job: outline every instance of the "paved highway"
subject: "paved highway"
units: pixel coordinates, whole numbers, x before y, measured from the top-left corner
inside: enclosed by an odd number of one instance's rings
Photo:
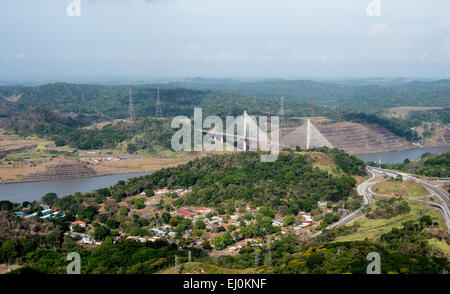
[[[415,177],[409,174],[379,168],[369,167],[375,172],[381,174],[396,175],[394,176],[400,175],[406,180],[408,180],[419,183],[423,186],[437,199],[439,203],[431,206],[439,208],[443,216],[448,229],[448,233],[450,234],[450,199],[448,193],[437,186],[430,183],[421,179]]]
[[[363,197],[363,203],[361,207],[338,221],[328,226],[327,229],[330,229],[336,227],[345,225],[349,223],[355,219],[356,217],[360,215],[362,209],[367,205],[373,205],[374,201],[372,197],[372,194],[369,189],[379,181],[374,181],[376,174],[370,170],[368,170],[368,171],[371,176],[370,178],[359,185],[358,184],[357,190],[358,194]]]
[[[371,176],[369,179],[358,185],[357,190],[358,194],[363,197],[363,203],[361,207],[342,218],[338,221],[326,227],[326,229],[331,229],[336,227],[343,226],[349,223],[359,216],[361,215],[361,210],[367,205],[373,205],[374,202],[370,188],[374,185],[380,181],[374,181],[376,174],[369,169],[368,171]],[[314,237],[322,233],[322,230],[314,233],[309,236]]]
[[[326,229],[330,229],[348,224],[360,215],[362,209],[367,205],[373,206],[374,202],[372,195],[371,188],[377,183],[384,181],[382,180],[375,180],[376,175],[388,175],[394,177],[401,175],[403,179],[412,181],[422,184],[440,203],[435,203],[427,201],[423,201],[431,206],[439,209],[443,216],[447,226],[449,235],[450,233],[450,201],[449,194],[443,190],[438,185],[434,185],[426,181],[420,179],[408,174],[374,167],[368,167],[368,171],[371,176],[369,179],[358,185],[357,190],[358,194],[363,197],[363,203],[361,207],[338,221],[326,227]],[[312,237],[319,235],[323,231],[319,231],[310,235]]]

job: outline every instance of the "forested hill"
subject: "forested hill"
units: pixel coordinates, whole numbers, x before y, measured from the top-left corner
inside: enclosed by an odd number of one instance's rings
[[[344,108],[350,111],[379,112],[388,108],[402,106],[432,106],[449,107],[450,95],[450,80],[426,81],[418,81],[402,83],[367,84],[343,82],[320,82],[308,80],[280,80],[276,79],[251,81],[225,80],[213,80],[197,78],[161,84],[135,85],[106,85],[55,83],[36,86],[0,86],[0,98],[18,101],[29,106],[41,106],[54,111],[91,114],[99,112],[112,118],[125,118],[127,114],[128,98],[128,89],[132,87],[137,117],[149,117],[155,113],[156,99],[156,86],[161,88],[161,100],[165,116],[190,115],[194,106],[201,107],[209,114],[226,115],[239,115],[245,109],[257,114],[273,114],[279,111],[279,100],[282,96],[286,98],[285,107],[291,116],[304,116],[310,113],[310,101],[314,98],[319,106],[317,110],[319,115],[327,115],[327,109],[322,107]]]
[[[41,107],[48,110],[64,113],[73,113],[100,116],[110,119],[122,119],[127,117],[129,100],[129,89],[131,88],[137,119],[154,116],[156,108],[156,85],[120,86],[91,85],[83,84],[53,83],[33,87],[17,86],[0,86],[0,100],[6,100],[26,106]],[[241,115],[245,109],[253,114],[276,114],[280,109],[279,98],[270,100],[233,93],[227,93],[222,91],[198,90],[176,87],[170,88],[161,88],[160,93],[163,116],[170,117],[180,115],[193,116],[193,107],[201,107],[205,115],[217,115],[221,116],[232,115]],[[309,103],[301,102],[295,102],[292,106],[293,114],[297,116],[303,116],[310,113]]]
[[[422,156],[419,160],[411,161],[408,159],[402,163],[390,164],[384,164],[383,167],[393,169],[399,170],[410,173],[431,177],[450,177],[450,151],[444,153],[436,155],[435,154],[425,153]]]
[[[340,150],[323,148],[318,152],[330,159],[330,164],[336,165],[340,172],[332,174],[323,169],[313,168],[314,159],[310,156],[293,152],[281,154],[274,163],[264,163],[260,161],[260,154],[249,152],[240,152],[197,159],[177,167],[160,170],[150,175],[132,179],[125,183],[121,183],[110,188],[112,195],[117,198],[133,195],[145,190],[165,187],[176,188],[174,187],[192,188],[192,192],[185,197],[177,200],[176,205],[198,205],[211,206],[232,211],[239,201],[244,205],[248,203],[257,206],[267,206],[267,209],[284,214],[296,214],[300,210],[309,210],[320,200],[342,201],[356,195],[354,190],[356,182],[352,175],[365,175],[364,163]]]
[[[283,80],[279,79],[263,80],[248,82],[224,80],[210,80],[198,78],[179,82],[169,83],[170,86],[177,87],[188,87],[200,89],[211,89],[237,93],[245,95],[267,98],[276,98],[283,96],[289,100],[294,100],[310,102],[313,97],[319,103],[324,106],[335,107],[346,107],[353,111],[372,112],[377,112],[387,108],[401,106],[435,106],[448,107],[450,99],[450,79],[434,81],[415,81],[407,83],[388,83],[374,84],[327,82],[320,82],[308,80]]]

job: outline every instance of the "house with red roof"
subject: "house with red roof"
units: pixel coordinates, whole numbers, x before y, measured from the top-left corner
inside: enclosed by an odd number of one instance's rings
[[[86,227],[86,223],[84,221],[80,220],[77,221],[73,222],[72,222],[70,226],[70,230],[72,230],[75,225],[79,225],[80,227],[84,228]]]
[[[195,214],[185,209],[181,209],[176,211],[177,213],[182,215],[186,217],[190,217],[194,215]]]
[[[208,213],[212,211],[212,209],[207,207],[199,207],[195,209],[202,213]]]

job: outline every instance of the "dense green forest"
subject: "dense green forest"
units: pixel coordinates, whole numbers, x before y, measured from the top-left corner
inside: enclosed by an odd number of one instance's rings
[[[324,149],[334,157],[338,166],[342,171],[342,175],[334,176],[325,171],[312,168],[312,163],[306,156],[294,153],[281,154],[276,162],[270,163],[264,163],[260,161],[260,155],[252,152],[241,152],[196,159],[178,167],[163,169],[149,175],[118,184],[110,188],[110,194],[119,199],[128,195],[133,195],[149,189],[154,189],[164,187],[177,188],[192,188],[192,192],[185,197],[178,200],[177,205],[187,205],[194,204],[217,207],[233,212],[235,208],[235,201],[249,202],[256,206],[268,206],[271,210],[285,214],[296,214],[300,210],[309,210],[320,200],[329,200],[337,202],[355,196],[355,181],[351,175],[365,175],[363,162],[340,151]]]
[[[64,113],[72,113],[98,116],[108,119],[115,119],[126,118],[128,113],[129,89],[131,88],[137,118],[146,118],[154,116],[156,109],[156,85],[126,86],[111,86],[56,83],[32,87],[17,87],[13,90],[9,87],[0,87],[0,97],[6,98],[15,95],[22,94],[18,102],[26,106],[42,107],[48,110]],[[213,114],[223,117],[227,115],[241,115],[245,109],[255,114],[273,114],[279,111],[279,100],[270,100],[233,93],[228,93],[220,91],[200,90],[181,88],[162,88],[160,91],[162,114],[167,117],[180,115],[193,116],[193,107],[202,107],[205,116]],[[304,102],[295,102],[296,115],[305,115],[311,111],[306,108],[308,104]]]
[[[419,111],[414,111],[410,112],[409,117],[409,119],[413,121],[424,122],[439,122],[445,124],[450,124],[450,109],[448,108],[446,109],[439,110]],[[417,122],[416,125],[418,124]]]
[[[179,82],[170,83],[165,87],[188,87],[199,89],[221,90],[251,96],[256,96],[264,98],[277,98],[283,96],[289,100],[309,102],[314,98],[321,105],[331,107],[343,107],[356,112],[366,112],[370,113],[379,112],[387,108],[399,106],[435,106],[448,107],[450,96],[450,80],[426,81],[416,81],[404,83],[363,84],[359,83],[329,82],[320,82],[308,80],[282,80],[278,79],[251,81],[211,80],[198,78]]]
[[[437,155],[432,154],[428,153],[424,153],[419,160],[411,161],[407,158],[403,163],[387,164],[382,164],[383,168],[392,169],[403,171],[409,173],[421,175],[431,177],[450,177],[450,151]]]
[[[167,120],[161,119],[143,119],[133,122],[121,121],[108,123],[100,128],[93,127],[85,128],[95,122],[99,117],[93,117],[82,114],[74,116],[65,116],[60,113],[47,110],[40,106],[23,107],[12,102],[0,101],[0,128],[11,130],[17,134],[26,137],[32,135],[37,135],[42,138],[54,140],[57,147],[66,145],[83,150],[107,148],[115,148],[119,143],[130,140],[137,150],[144,149],[151,151],[170,148],[170,141],[174,131]]]

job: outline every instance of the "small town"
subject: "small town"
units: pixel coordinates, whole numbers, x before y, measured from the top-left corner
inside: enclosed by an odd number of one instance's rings
[[[128,234],[119,230],[113,239],[118,240],[123,237],[141,242],[155,241],[159,239],[166,240],[170,243],[178,243],[181,238],[185,248],[212,249],[215,255],[237,253],[241,248],[248,245],[262,247],[266,241],[261,237],[237,239],[232,238],[224,243],[222,239],[225,233],[232,234],[240,229],[241,225],[246,226],[258,223],[256,216],[259,212],[259,208],[252,209],[247,205],[244,210],[233,214],[220,214],[216,209],[208,207],[180,207],[171,211],[168,215],[169,220],[167,224],[150,224],[137,230],[132,230]],[[274,236],[274,240],[279,240],[281,236],[290,232],[300,237],[323,227],[324,222],[321,215],[314,217],[309,213],[301,212],[294,218],[280,218],[276,215],[272,218],[268,216],[263,216],[265,222],[269,221],[273,231],[268,237]],[[136,197],[132,197],[129,202],[134,204],[126,215],[131,218],[140,217],[148,217],[148,212],[159,213],[164,199],[172,199],[171,195],[183,196],[190,192],[190,189],[174,189],[162,188],[151,191],[151,197],[147,197],[146,192],[142,192]],[[97,223],[81,218],[72,222],[66,235],[76,239],[78,243],[89,247],[100,245],[104,242],[95,238],[95,227]],[[40,202],[30,214],[31,203],[15,214],[26,218],[37,217],[44,219],[59,216],[64,217],[65,213],[58,208]],[[323,208],[323,215],[334,212],[327,205],[327,201],[322,201],[317,204]],[[114,201],[113,197],[108,196],[107,200]],[[179,224],[183,224],[186,228],[180,229]],[[99,220],[102,217],[99,209]]]

